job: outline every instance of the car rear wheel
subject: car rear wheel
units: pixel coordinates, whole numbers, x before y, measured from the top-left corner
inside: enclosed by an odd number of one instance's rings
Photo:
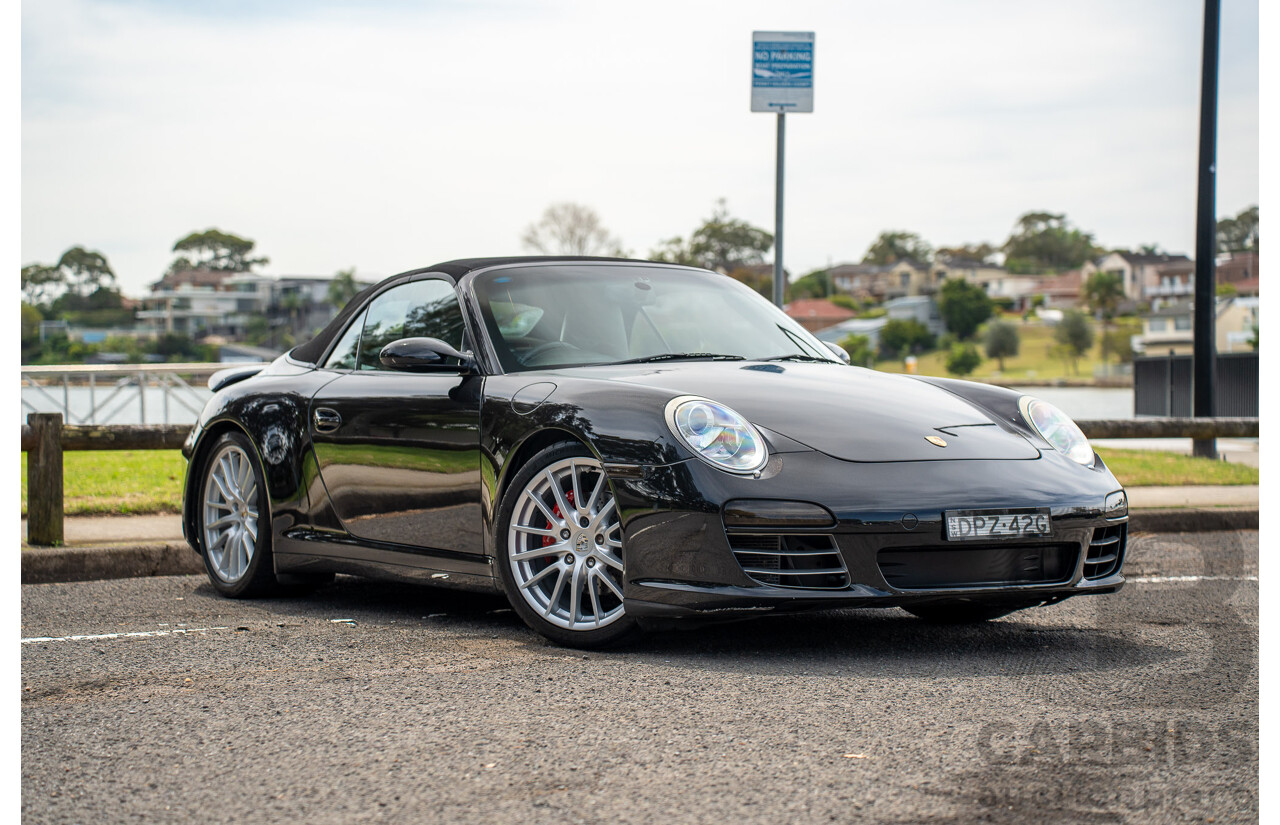
[[[270,551],[270,518],[264,480],[252,443],[243,433],[231,432],[221,436],[212,447],[204,464],[200,494],[200,544],[207,573],[212,584],[221,594],[232,597],[244,597],[268,594],[277,588]]]
[[[562,645],[590,648],[614,644],[637,628],[634,619],[626,616],[623,598],[624,551],[620,518],[602,464],[577,443],[563,443],[544,449],[521,468],[509,486],[502,502],[497,537],[499,575],[512,607],[533,630]]]
[[[1026,604],[988,603],[957,600],[945,600],[914,605],[904,605],[903,609],[919,618],[935,624],[968,624],[984,622],[1007,615],[1030,606]]]

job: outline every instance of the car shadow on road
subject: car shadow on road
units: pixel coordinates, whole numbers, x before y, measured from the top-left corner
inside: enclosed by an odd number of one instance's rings
[[[793,674],[806,668],[824,671],[848,667],[868,676],[976,676],[1011,670],[1028,675],[1082,673],[1148,667],[1184,657],[1184,653],[1121,627],[1100,627],[1081,622],[1040,621],[1035,608],[999,620],[973,625],[939,625],[925,622],[897,609],[850,609],[771,616],[754,620],[643,634],[616,648],[592,653],[597,656],[660,664],[675,663],[697,670],[732,671],[746,675]],[[311,593],[256,601],[256,606],[270,613],[323,619],[348,618],[366,626],[389,625],[455,628],[466,635],[481,633],[508,638],[529,652],[563,651],[528,629],[501,596],[342,576]],[[216,599],[213,589],[203,584],[198,590]]]

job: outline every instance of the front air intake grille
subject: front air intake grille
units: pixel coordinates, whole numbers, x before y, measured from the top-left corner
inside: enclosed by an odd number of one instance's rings
[[[887,583],[897,590],[978,588],[995,586],[1064,583],[1070,580],[1079,557],[1079,544],[1025,545],[974,545],[960,544],[955,546],[933,547],[897,547],[881,549],[877,557],[879,568]]]
[[[758,583],[778,587],[805,589],[840,589],[849,586],[849,573],[831,537],[823,535],[729,534],[729,541],[735,557],[748,577]]]
[[[1087,580],[1095,580],[1105,578],[1117,572],[1122,562],[1127,540],[1127,524],[1117,524],[1096,528],[1093,532],[1084,563],[1083,577]]]

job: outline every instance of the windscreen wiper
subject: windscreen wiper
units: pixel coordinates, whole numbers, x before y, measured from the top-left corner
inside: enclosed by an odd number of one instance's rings
[[[732,361],[745,360],[744,356],[701,352],[699,353],[667,353],[641,357],[614,362],[616,364],[646,363],[679,360],[728,360]]]
[[[803,354],[791,354],[759,359],[754,360],[767,361],[797,361],[827,363],[838,363],[831,359],[822,357]]]

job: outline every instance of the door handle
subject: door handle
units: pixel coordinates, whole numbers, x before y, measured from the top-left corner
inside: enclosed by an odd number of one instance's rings
[[[317,432],[326,433],[336,431],[340,426],[342,422],[341,416],[335,411],[331,409],[322,407],[314,410],[313,417],[314,427]]]

